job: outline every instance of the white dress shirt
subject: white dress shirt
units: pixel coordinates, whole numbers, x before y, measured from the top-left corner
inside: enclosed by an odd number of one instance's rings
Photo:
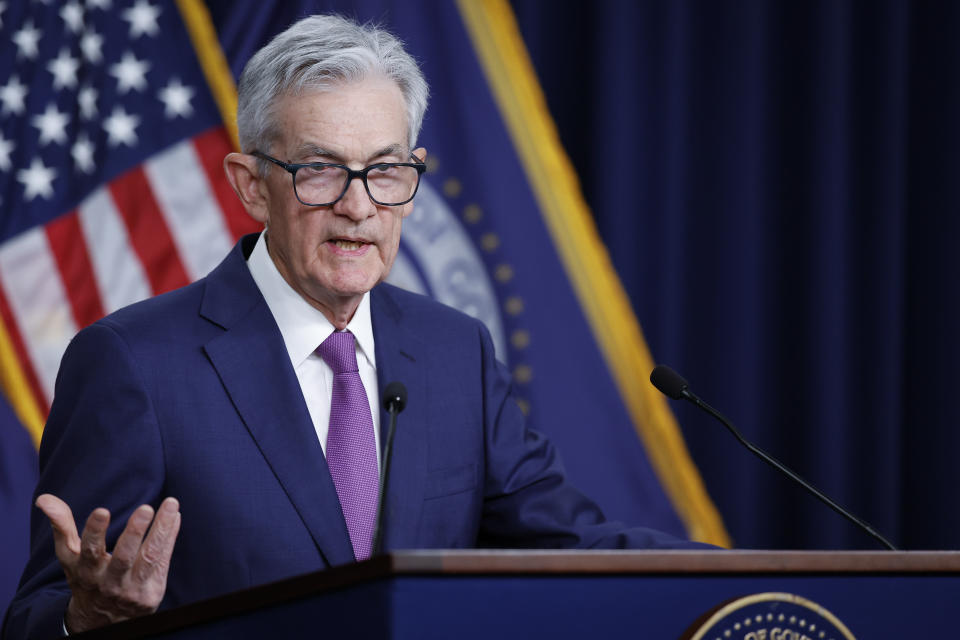
[[[321,446],[326,450],[332,393],[333,371],[316,352],[317,347],[336,329],[323,313],[308,303],[290,286],[279,272],[269,254],[264,231],[259,238],[247,262],[248,267],[256,284],[264,297],[281,333]],[[366,392],[372,415],[377,449],[378,466],[380,462],[380,421],[379,398],[369,291],[363,297],[347,328],[356,338],[357,362],[361,379]]]

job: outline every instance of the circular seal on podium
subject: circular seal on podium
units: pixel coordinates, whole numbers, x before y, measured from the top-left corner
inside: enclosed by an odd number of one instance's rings
[[[706,622],[698,621],[684,637],[693,640],[855,640],[854,634],[832,613],[818,604],[795,594],[776,592],[766,592],[741,597],[722,605],[714,612],[706,614]]]

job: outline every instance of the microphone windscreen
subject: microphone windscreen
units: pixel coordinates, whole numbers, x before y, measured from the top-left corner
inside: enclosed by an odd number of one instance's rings
[[[653,370],[650,376],[651,383],[661,392],[671,398],[676,399],[681,399],[683,391],[689,387],[687,381],[669,367],[665,365],[657,365]]]
[[[407,391],[404,384],[398,381],[393,381],[387,385],[383,395],[383,405],[385,409],[390,411],[393,406],[398,414],[404,409],[407,399]]]

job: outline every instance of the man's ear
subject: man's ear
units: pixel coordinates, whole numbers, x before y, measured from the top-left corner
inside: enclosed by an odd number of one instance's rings
[[[247,154],[231,153],[224,158],[224,169],[227,177],[233,189],[238,196],[249,215],[254,219],[263,224],[267,223],[269,215],[268,202],[264,180],[260,175],[258,162],[256,158]]]

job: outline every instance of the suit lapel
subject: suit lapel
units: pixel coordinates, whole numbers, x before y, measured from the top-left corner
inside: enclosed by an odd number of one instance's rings
[[[201,314],[226,330],[206,344],[204,349],[243,421],[326,560],[332,566],[354,561],[352,549],[337,495],[319,443],[277,325],[251,277],[239,248],[235,250],[208,278]]]
[[[407,387],[407,404],[397,421],[384,517],[384,549],[412,548],[416,546],[427,472],[427,415],[428,397],[424,361],[425,345],[402,324],[402,310],[393,297],[389,286],[380,285],[371,292],[372,323],[375,337],[378,384],[381,393],[391,381],[399,381]],[[385,444],[390,417],[381,407],[381,442]]]

